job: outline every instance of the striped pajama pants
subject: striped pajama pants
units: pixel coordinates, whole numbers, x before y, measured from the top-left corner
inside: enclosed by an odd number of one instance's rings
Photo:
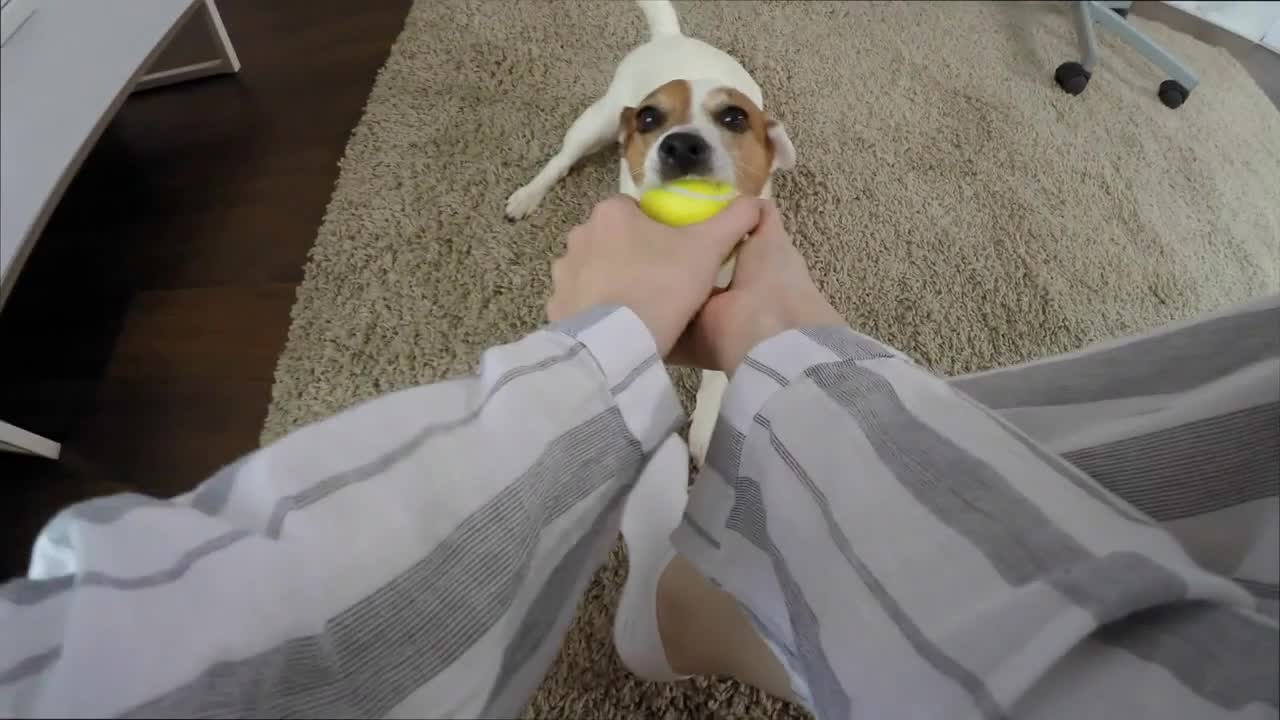
[[[1063,457],[1105,488],[1158,522],[1205,568],[1231,578],[1255,595],[1260,610],[1274,619],[1280,612],[1280,395],[1280,315],[1275,297],[1144,335],[1101,344],[1083,352],[956,378],[950,384],[994,411],[1045,448]]]
[[[731,594],[790,676],[793,694],[820,718],[998,717],[1075,718],[1276,717],[1280,642],[1275,621],[1280,540],[1280,295],[1154,332],[1015,367],[942,380],[876,340],[836,327],[789,331],[757,345],[731,380],[702,470],[672,542],[704,576]],[[675,392],[645,326],[626,308],[600,308],[486,352],[475,375],[393,393],[298,430],[225,468],[190,494],[170,501],[125,494],[73,506],[51,521],[37,541],[29,576],[0,587],[0,716],[419,717],[518,715],[553,661],[584,589],[616,540],[624,499],[652,472],[682,418]]]
[[[1160,616],[1177,608],[1154,609],[1101,630],[1057,661],[1057,679],[1028,683],[1008,664],[1010,646],[1026,646],[1019,659],[1044,669],[1037,647],[1066,624],[1047,609],[1067,596],[1105,622],[1142,607],[1118,599],[1141,585],[1168,582],[1136,555],[1108,547],[1101,568],[1088,568],[1090,517],[1071,517],[999,458],[1006,450],[975,458],[982,434],[961,441],[963,418],[944,398],[935,404],[896,367],[872,368],[889,351],[870,342],[809,334],[850,364],[813,369],[791,346],[759,349],[734,379],[739,394],[769,394],[804,371],[813,387],[771,401],[755,414],[735,412],[742,399],[727,399],[703,470],[675,544],[706,576],[733,594],[787,669],[798,697],[821,717],[849,717],[862,705],[872,717],[943,716],[1098,717],[1273,716],[1276,710],[1277,647],[1274,629],[1219,617],[1196,620],[1176,630]],[[1252,594],[1257,612],[1276,619],[1280,551],[1280,297],[1272,297],[1146,334],[1103,343],[1083,351],[950,379],[947,385],[990,412],[1060,472],[1052,482],[1073,482],[1121,517],[1155,524],[1172,535],[1201,567],[1238,583]],[[1054,600],[996,602],[984,589],[1002,582],[1025,590],[1055,584]],[[949,678],[931,704],[915,672],[900,683],[894,674],[914,665]],[[1093,594],[1045,572],[1099,574]],[[931,604],[965,603],[965,597],[1007,617],[953,612]],[[1042,527],[998,527],[1002,520],[1036,517]],[[958,575],[947,582],[918,581],[917,572]],[[1158,692],[1142,681],[1153,674],[1172,681]],[[1030,688],[1014,702],[1001,685]],[[1095,532],[1105,537],[1108,523],[1098,512]],[[849,484],[875,483],[872,491],[849,491]],[[835,452],[832,442],[868,446]],[[872,639],[887,626],[897,638]],[[968,548],[947,558],[951,542]],[[892,667],[887,678],[867,663]],[[825,394],[826,412],[814,412]],[[911,660],[891,659],[899,649]]]

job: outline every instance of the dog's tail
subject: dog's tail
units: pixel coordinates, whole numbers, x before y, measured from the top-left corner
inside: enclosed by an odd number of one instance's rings
[[[677,15],[670,0],[635,0],[646,17],[652,38],[675,35],[682,35]]]

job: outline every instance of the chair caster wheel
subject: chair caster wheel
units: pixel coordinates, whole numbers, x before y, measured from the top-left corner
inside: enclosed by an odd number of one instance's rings
[[[1181,106],[1185,102],[1189,95],[1190,91],[1185,88],[1182,84],[1174,80],[1166,80],[1161,83],[1158,90],[1158,97],[1165,106],[1171,109],[1175,109]]]
[[[1056,70],[1054,77],[1056,83],[1066,92],[1074,96],[1082,93],[1086,88],[1091,75],[1080,63],[1072,61],[1061,64]]]

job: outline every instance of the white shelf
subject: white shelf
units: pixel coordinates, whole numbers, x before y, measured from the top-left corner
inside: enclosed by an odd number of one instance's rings
[[[22,25],[31,15],[37,7],[38,0],[0,0],[0,45],[4,44]]]
[[[1280,52],[1280,2],[1275,0],[1246,2],[1230,1],[1199,1],[1167,0],[1165,3],[1256,43],[1260,43]]]
[[[72,175],[149,62],[193,8],[195,0],[40,0],[38,9],[0,49],[0,187],[4,196],[0,208],[0,306],[31,246]]]

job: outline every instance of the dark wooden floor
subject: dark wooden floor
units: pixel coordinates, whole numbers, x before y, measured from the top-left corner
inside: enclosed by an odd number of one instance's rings
[[[182,493],[219,466],[255,447],[268,402],[275,361],[283,346],[296,285],[338,172],[337,164],[376,75],[403,23],[410,0],[218,0],[243,66],[239,76],[212,79],[136,94],[127,101],[84,164],[42,235],[0,318],[0,417],[64,443],[64,460],[57,464],[0,452],[0,579],[24,570],[34,532],[62,505],[96,494],[129,489],[163,495]]]
[[[407,11],[408,0],[218,0],[243,64],[241,74],[134,95],[111,124],[65,196],[0,317],[0,417],[64,442],[64,459],[57,463],[0,453],[0,579],[23,570],[34,534],[59,507],[88,496],[125,490],[165,495],[183,493],[216,468],[255,447],[269,397],[275,362],[285,339],[294,292],[337,173],[337,160]],[[1222,33],[1185,24],[1180,28],[1232,50],[1258,78],[1280,78],[1280,58],[1224,39]]]

